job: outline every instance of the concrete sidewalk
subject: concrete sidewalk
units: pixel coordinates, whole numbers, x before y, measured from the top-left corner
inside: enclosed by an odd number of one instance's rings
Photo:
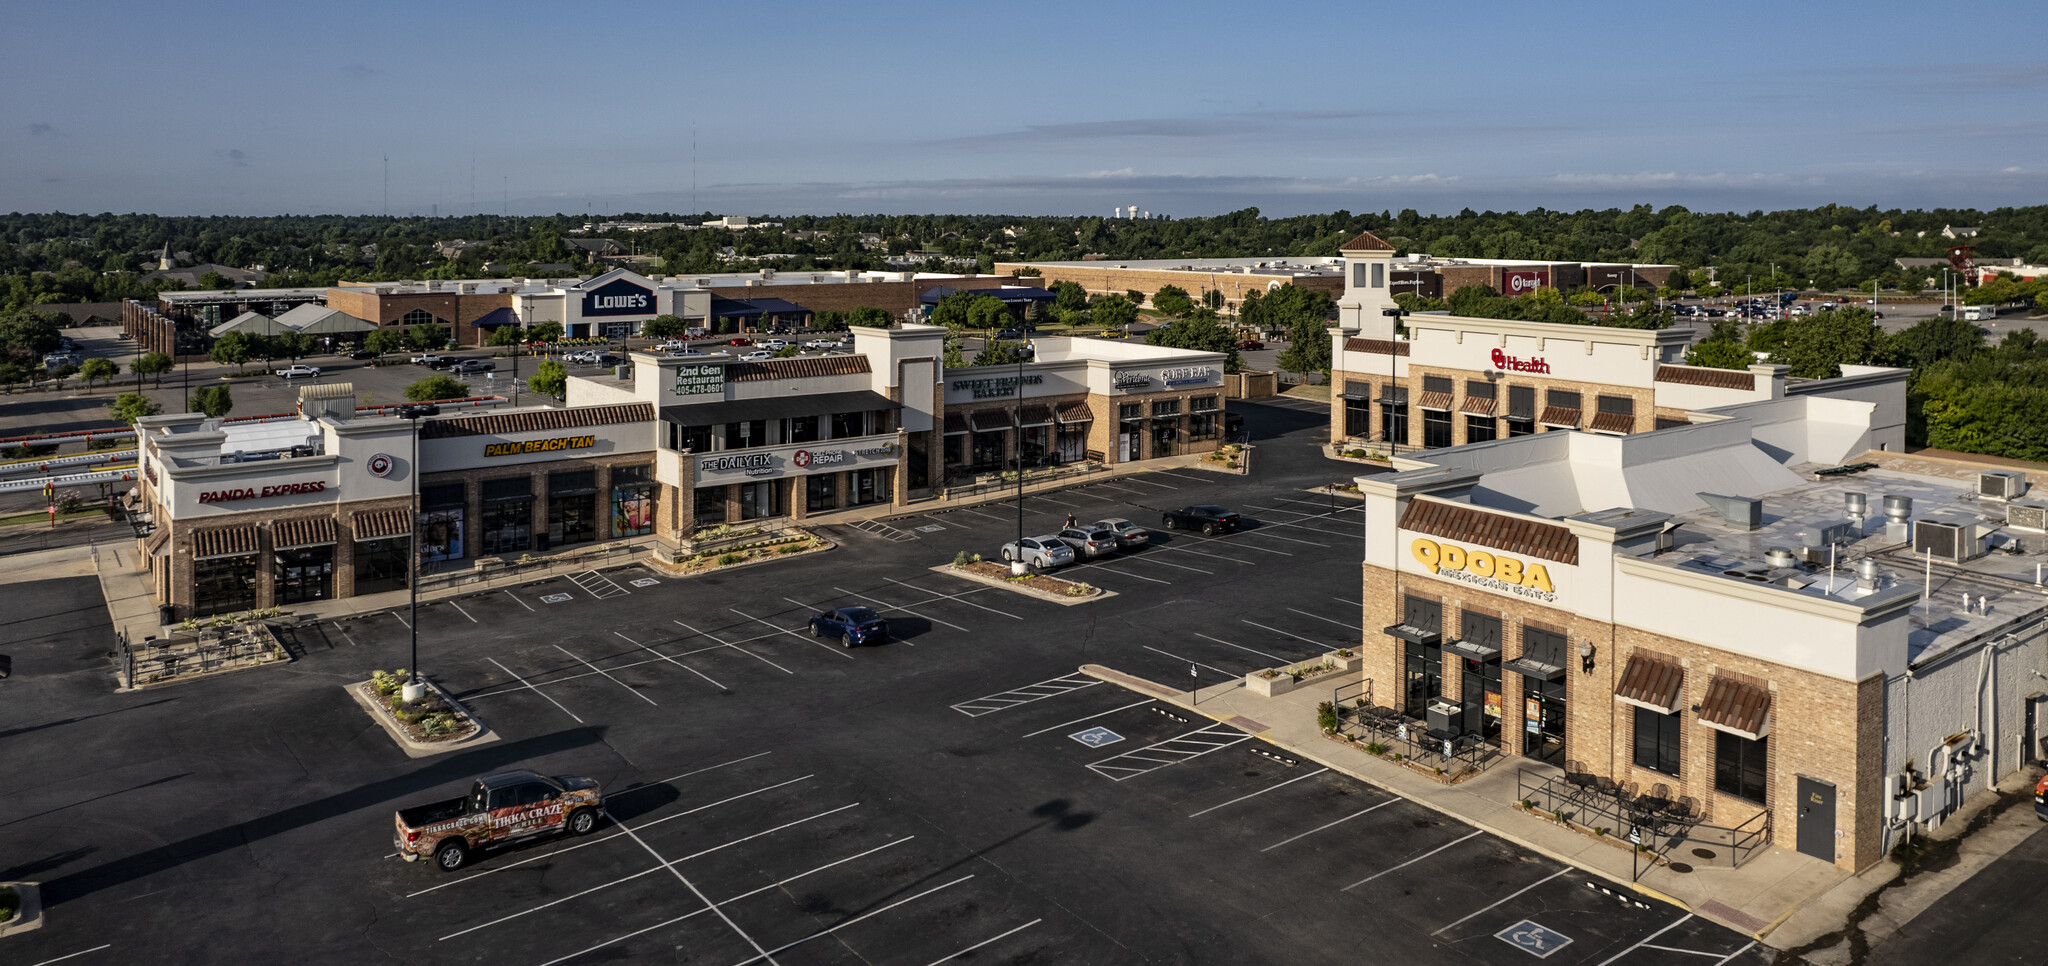
[[[1832,865],[1774,846],[1766,847],[1737,869],[1703,868],[1684,874],[1661,866],[1632,881],[1633,854],[1613,839],[1601,841],[1520,809],[1516,773],[1523,768],[1561,776],[1558,768],[1522,759],[1501,760],[1484,773],[1452,786],[1324,735],[1317,724],[1316,705],[1329,699],[1337,680],[1270,698],[1257,695],[1237,680],[1201,688],[1197,695],[1098,665],[1084,665],[1081,672],[1243,729],[1295,756],[1320,764],[1439,811],[1462,822],[1608,880],[1621,887],[1672,902],[1700,916],[1761,939],[1811,901],[1855,878]]]
[[[1001,503],[1015,503],[1017,492],[1015,485],[1004,488],[994,488],[966,496],[931,497],[913,501],[901,508],[882,504],[813,514],[789,521],[791,526],[801,527],[851,524],[871,520],[883,521],[964,507]],[[1030,498],[1064,489],[1162,470],[1188,470],[1215,474],[1219,483],[1229,483],[1233,477],[1241,479],[1247,475],[1249,460],[1235,471],[1207,461],[1207,452],[1148,460],[1141,463],[1108,464],[1104,470],[1083,475],[1067,476],[1035,484],[1027,478],[1024,489],[1028,507]],[[1049,503],[1039,511],[1052,516],[1063,516],[1064,508],[1056,503]]]

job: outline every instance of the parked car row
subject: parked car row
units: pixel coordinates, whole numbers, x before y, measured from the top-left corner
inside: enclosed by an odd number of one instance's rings
[[[1003,546],[1001,553],[1005,562],[1023,561],[1027,566],[1042,570],[1068,565],[1079,559],[1094,559],[1121,550],[1145,546],[1150,540],[1150,533],[1127,518],[1108,518],[1085,525],[1065,528],[1053,533],[1010,542]]]

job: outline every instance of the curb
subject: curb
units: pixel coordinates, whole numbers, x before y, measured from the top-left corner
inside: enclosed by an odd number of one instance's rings
[[[1626,890],[1652,898],[1757,939],[1762,937],[1703,912],[1674,897],[1594,868],[1589,868],[1542,845],[1480,819],[1454,811],[1434,802],[1413,798],[1352,766],[1274,739],[1270,727],[1252,735],[1260,740],[1406,800],[1421,805],[1469,826],[1515,844],[1559,863],[1605,880]],[[1170,703],[1221,723],[1235,724],[1240,716],[1220,717],[1186,702],[1186,693],[1102,665],[1084,664],[1077,669],[1084,674]]]
[[[1032,588],[1005,580],[987,577],[958,569],[948,563],[928,568],[933,572],[951,576],[1064,606],[1079,606],[1118,596],[1117,592],[1098,587],[1096,594],[1083,597],[1072,597],[1044,593]]]
[[[501,736],[493,731],[463,705],[432,682],[431,678],[423,678],[423,682],[452,706],[461,712],[479,727],[477,733],[455,741],[430,743],[414,741],[400,729],[387,713],[381,712],[362,691],[369,681],[351,682],[343,685],[344,689],[351,697],[385,732],[409,758],[425,758],[501,740]]]
[[[819,546],[788,554],[779,553],[731,565],[716,565],[691,571],[681,572],[670,569],[674,565],[653,555],[639,563],[671,579],[689,579],[719,573],[735,571],[758,565],[785,561],[837,549],[840,544],[813,532],[811,536],[820,542]]]
[[[0,925],[0,938],[16,934],[29,932],[42,928],[46,918],[41,911],[38,883],[21,881],[11,882],[0,882],[0,888],[13,888],[20,899],[19,907],[13,919]]]

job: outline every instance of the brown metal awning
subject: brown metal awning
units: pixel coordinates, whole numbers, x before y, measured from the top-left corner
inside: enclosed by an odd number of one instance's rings
[[[1415,404],[1417,408],[1421,409],[1441,411],[1450,411],[1452,407],[1453,395],[1448,392],[1425,392],[1420,393]]]
[[[336,540],[336,529],[334,520],[328,517],[277,521],[272,526],[273,549],[282,550],[334,544]]]
[[[1590,427],[1591,431],[1620,434],[1628,434],[1633,432],[1636,418],[1631,414],[1599,412],[1594,415]]]
[[[963,414],[950,412],[945,415],[944,424],[944,435],[957,435],[970,433],[970,429],[967,419]]]
[[[193,538],[193,558],[199,560],[256,553],[259,546],[258,526],[252,524],[195,531]]]
[[[1058,421],[1063,424],[1091,423],[1093,419],[1093,414],[1086,402],[1077,401],[1059,404],[1057,411]]]
[[[1726,672],[1716,673],[1710,683],[1698,716],[1702,724],[1752,740],[1760,739],[1768,734],[1771,697],[1767,685]]]
[[[1616,689],[1615,697],[1622,702],[1668,714],[1678,710],[1682,698],[1684,670],[1675,659],[1641,651],[1631,655]]]
[[[403,508],[355,512],[351,518],[351,528],[356,540],[376,539],[410,534],[412,529],[409,511]]]
[[[1497,398],[1467,396],[1460,410],[1468,414],[1484,416],[1491,416],[1495,414]]]
[[[1553,406],[1545,406],[1538,421],[1548,426],[1577,429],[1580,423],[1581,417],[1581,409]]]
[[[169,528],[159,526],[144,540],[144,551],[150,557],[161,556],[165,553],[165,547],[171,535]]]
[[[1009,429],[1012,425],[1009,413],[1004,410],[985,410],[971,413],[970,420],[973,430],[977,432],[1001,432]]]
[[[1052,407],[1045,405],[1028,405],[1023,407],[1021,414],[1021,425],[1025,427],[1050,426],[1054,420]]]

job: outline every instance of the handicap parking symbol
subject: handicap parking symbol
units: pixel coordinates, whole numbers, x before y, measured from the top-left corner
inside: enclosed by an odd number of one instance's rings
[[[1095,727],[1069,736],[1070,738],[1090,747],[1100,747],[1124,740],[1123,737],[1104,727]]]
[[[541,596],[540,601],[551,604],[558,603],[567,602],[573,599],[573,595],[566,593],[556,593]]]
[[[1495,937],[1539,958],[1546,958],[1572,942],[1571,938],[1528,920],[1524,920],[1495,934]]]

